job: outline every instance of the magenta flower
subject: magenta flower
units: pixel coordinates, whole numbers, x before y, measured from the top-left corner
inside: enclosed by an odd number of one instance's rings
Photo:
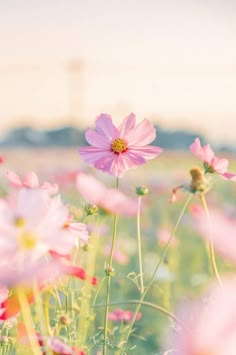
[[[115,127],[110,116],[106,114],[102,114],[96,118],[95,130],[87,129],[85,136],[87,141],[91,146],[80,148],[80,155],[88,164],[92,165],[96,168],[117,177],[121,177],[128,169],[135,168],[140,165],[145,164],[147,160],[153,159],[162,152],[162,148],[146,145],[150,143],[156,138],[156,131],[152,124],[145,118],[141,123],[136,125],[136,116],[132,113],[123,120],[123,121],[119,127]]]
[[[108,315],[109,320],[112,320],[117,322],[121,322],[128,323],[132,321],[134,314],[133,312],[128,310],[116,309],[116,310]],[[139,312],[136,317],[135,321],[138,321],[142,316],[143,315]]]
[[[236,174],[229,173],[227,170],[228,168],[228,161],[229,160],[216,157],[214,153],[209,144],[206,145],[202,147],[199,138],[196,138],[194,142],[194,143],[191,144],[189,148],[192,153],[198,157],[204,162],[205,172],[214,173],[216,173],[221,176],[229,180],[236,180]]]

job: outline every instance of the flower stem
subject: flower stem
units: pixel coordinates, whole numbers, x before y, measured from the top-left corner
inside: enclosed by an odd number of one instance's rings
[[[24,322],[25,327],[26,329],[29,342],[31,348],[33,353],[36,355],[41,355],[41,349],[37,340],[36,334],[35,333],[34,326],[30,310],[29,304],[26,297],[24,290],[18,287],[17,292],[18,298],[21,309],[22,315]]]
[[[174,228],[169,239],[164,251],[158,263],[157,264],[155,269],[147,286],[140,299],[140,301],[134,313],[133,318],[130,324],[128,332],[126,339],[126,343],[127,343],[131,334],[135,321],[136,318],[143,302],[145,297],[153,283],[157,272],[160,266],[165,258],[170,246],[172,239],[176,232],[179,226],[181,220],[190,201],[193,195],[192,192],[188,197],[181,211]],[[121,348],[121,354],[123,354],[124,353]]]
[[[109,310],[110,294],[111,278],[111,274],[112,273],[108,272],[108,269],[112,270],[112,265],[114,249],[117,231],[117,213],[115,213],[114,218],[113,226],[113,230],[112,243],[110,253],[108,265],[106,265],[107,279],[107,283],[106,302],[106,306],[104,320],[104,338],[103,355],[107,355],[107,348],[106,344],[107,340],[108,322],[108,314]],[[118,191],[119,185],[119,178],[117,178],[116,183],[116,188]]]
[[[206,214],[207,220],[209,227],[209,257],[212,268],[214,275],[215,276],[220,287],[221,288],[223,289],[223,285],[221,279],[217,266],[215,257],[214,246],[212,231],[210,216],[207,204],[205,197],[203,193],[201,193],[200,196],[201,202]]]
[[[140,220],[141,204],[141,200],[142,196],[139,196],[138,201],[137,219],[137,231],[138,245],[139,263],[140,282],[140,291],[142,295],[144,291],[143,273],[142,262],[141,239],[140,224]]]

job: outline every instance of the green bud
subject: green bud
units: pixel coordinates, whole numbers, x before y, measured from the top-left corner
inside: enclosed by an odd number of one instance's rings
[[[111,266],[109,264],[105,270],[105,274],[108,276],[113,276],[115,272],[114,268]]]
[[[136,194],[140,196],[143,196],[148,194],[149,192],[147,187],[143,185],[144,186],[137,186],[136,189]]]
[[[98,207],[94,204],[86,204],[84,208],[84,210],[87,216],[92,215],[96,215],[98,211]]]

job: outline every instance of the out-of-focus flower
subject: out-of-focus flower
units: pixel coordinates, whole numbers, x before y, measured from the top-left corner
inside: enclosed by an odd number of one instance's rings
[[[171,337],[171,347],[175,355],[235,355],[236,343],[236,297],[235,299],[236,289],[235,280],[228,280],[224,282],[224,289],[219,288],[218,285],[212,288],[205,298],[205,304],[201,302],[194,304],[190,307],[183,307],[182,312],[180,311],[179,317],[184,325],[184,329],[177,330],[176,334]]]
[[[77,177],[76,184],[77,189],[81,196],[89,202],[96,205],[101,207],[105,210],[111,213],[118,213],[124,215],[130,216],[134,216],[137,214],[137,210],[138,204],[136,199],[129,198],[125,194],[118,190],[114,189],[110,189],[106,187],[103,183],[98,180],[92,175],[83,173],[79,173]]]
[[[132,311],[128,310],[127,310],[118,309],[113,312],[110,312],[108,315],[108,319],[111,320],[118,322],[122,322],[127,323],[131,322],[134,316],[134,314]],[[142,316],[143,315],[139,312],[136,317],[135,321],[138,321]]]
[[[50,194],[56,194],[58,191],[58,185],[56,184],[51,184],[47,182],[40,184],[37,176],[35,172],[31,171],[27,173],[21,181],[20,177],[14,172],[12,171],[8,171],[7,170],[6,175],[12,186],[17,188],[21,188],[25,187],[26,188],[30,188],[35,189],[33,188],[38,188],[46,190]]]
[[[158,147],[147,145],[155,139],[156,135],[156,130],[152,124],[145,118],[140,124],[136,125],[136,116],[132,113],[123,120],[123,121],[118,128],[115,127],[110,116],[106,114],[102,114],[97,117],[95,124],[95,130],[87,129],[85,136],[87,141],[91,146],[80,148],[80,155],[88,164],[92,165],[96,168],[117,177],[121,177],[128,170],[143,164],[159,155],[162,151],[162,149]]]
[[[129,261],[129,259],[127,255],[128,254],[123,253],[122,251],[118,250],[117,246],[115,250],[114,248],[113,259],[115,260],[120,264],[122,265],[126,265]],[[106,245],[105,250],[105,255],[108,256],[110,255],[111,246],[110,245]]]
[[[192,153],[201,159],[204,163],[205,172],[212,173],[216,173],[221,176],[229,180],[236,180],[236,174],[229,173],[227,169],[228,169],[228,160],[226,159],[216,157],[214,153],[209,144],[205,145],[206,146],[201,146],[200,139],[196,137],[195,142],[191,144],[189,148]]]
[[[65,262],[65,259],[69,259],[71,252],[78,243],[78,239],[84,243],[88,243],[88,232],[85,224],[81,223],[72,223],[68,210],[68,206],[63,205],[59,195],[51,198],[47,191],[40,189],[20,189],[16,197],[15,205],[9,204],[4,200],[0,200],[0,283],[6,285],[13,285],[21,283],[32,284],[33,281],[38,281],[45,278],[42,274],[49,278],[54,279],[59,275],[64,274],[78,277],[87,280],[87,276],[84,270],[72,265],[71,262]],[[60,258],[56,258],[55,255],[60,255]]]
[[[9,291],[5,286],[1,286],[3,287],[0,287],[0,317],[5,311],[5,309],[3,303],[8,297]]]
[[[0,164],[4,163],[4,159],[3,156],[0,156]]]
[[[73,347],[67,345],[60,340],[54,337],[50,337],[47,342],[47,345],[53,353],[53,354],[58,355],[86,355],[86,353],[80,349]]]
[[[236,221],[235,219],[227,217],[221,212],[217,210],[210,210],[210,219],[209,223],[205,212],[202,208],[194,206],[190,209],[194,218],[194,226],[204,240],[210,240],[210,233],[212,233],[212,236],[215,250],[221,255],[231,261],[236,262],[236,245],[235,241]]]
[[[165,228],[161,228],[159,229],[158,229],[156,234],[157,240],[159,245],[164,246],[166,246],[170,238],[171,234],[169,230]],[[173,235],[170,245],[170,247],[176,247],[178,245],[178,241],[176,237],[174,236]]]
[[[75,224],[71,223],[67,206],[63,205],[59,195],[52,199],[45,190],[39,189],[21,189],[18,193],[15,206],[9,206],[6,201],[0,199],[0,256],[2,261],[11,257],[16,253],[20,256],[21,261],[23,254],[28,260],[38,258],[45,254],[47,251],[52,250],[60,254],[69,254],[76,243],[76,236],[80,234],[84,240],[88,236],[86,228],[83,224]]]

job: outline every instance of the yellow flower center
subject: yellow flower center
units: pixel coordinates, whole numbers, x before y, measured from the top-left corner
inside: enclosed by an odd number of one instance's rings
[[[37,243],[37,238],[35,234],[31,232],[26,230],[19,234],[18,239],[18,241],[20,249],[21,249],[33,250]]]
[[[121,153],[127,150],[127,143],[124,139],[120,138],[116,138],[112,143],[112,146],[111,147],[113,152],[117,153]]]
[[[14,222],[16,227],[21,228],[25,226],[26,222],[26,220],[24,218],[20,217],[15,217],[15,218]]]

